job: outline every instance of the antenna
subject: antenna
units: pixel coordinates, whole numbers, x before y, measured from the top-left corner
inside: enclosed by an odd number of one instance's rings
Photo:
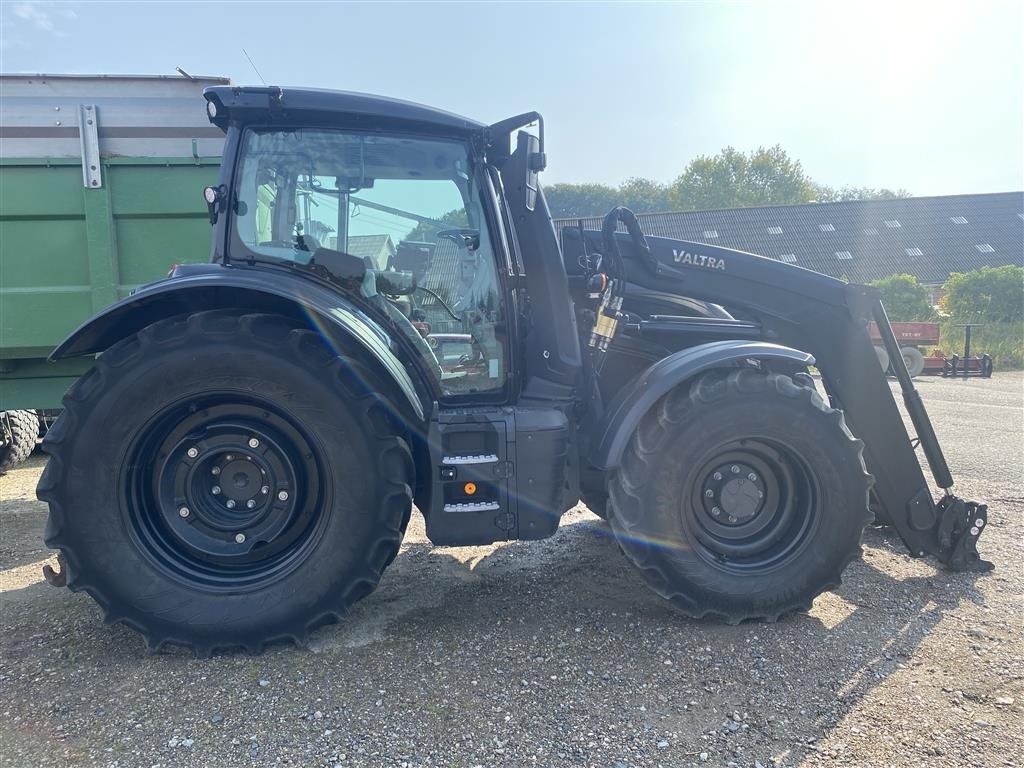
[[[196,78],[191,75],[180,67],[176,67],[176,71],[182,76],[186,78],[191,82],[195,82]]]
[[[243,47],[242,52],[263,84],[266,87],[266,82],[254,63],[252,59]]]

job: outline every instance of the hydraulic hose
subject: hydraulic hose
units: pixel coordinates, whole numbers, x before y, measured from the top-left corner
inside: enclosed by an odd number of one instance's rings
[[[652,258],[650,248],[643,233],[636,216],[631,210],[622,206],[617,206],[609,211],[603,219],[602,232],[603,247],[614,263],[616,271],[616,276],[621,279],[617,290],[624,292],[626,275],[624,262],[615,235],[618,223],[623,222],[634,245],[649,263]]]
[[[610,210],[603,220],[602,230],[603,252],[613,264],[614,276],[601,296],[589,342],[589,346],[594,350],[594,370],[600,373],[606,351],[615,335],[622,315],[621,311],[627,280],[626,268],[616,238],[617,225],[620,221],[624,223],[635,246],[641,253],[650,258],[650,249],[635,215],[629,209],[619,206]]]

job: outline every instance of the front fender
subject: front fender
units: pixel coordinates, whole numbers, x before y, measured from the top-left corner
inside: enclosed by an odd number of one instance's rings
[[[92,317],[67,337],[50,355],[51,360],[98,353],[156,321],[172,316],[213,309],[237,308],[283,314],[301,319],[316,329],[333,345],[339,337],[347,337],[368,353],[403,393],[416,416],[424,421],[430,399],[418,389],[407,368],[393,349],[389,335],[381,325],[337,291],[306,278],[283,270],[250,270],[217,264],[204,264],[179,267],[171,278],[147,285]]]
[[[700,345],[677,352],[662,359],[650,367],[629,386],[625,387],[616,395],[594,433],[596,440],[589,454],[589,461],[596,469],[607,470],[618,467],[627,444],[642,418],[657,401],[678,385],[709,369],[726,366],[749,359],[779,360],[802,366],[814,365],[814,357],[808,353],[772,343],[753,341],[725,340]]]

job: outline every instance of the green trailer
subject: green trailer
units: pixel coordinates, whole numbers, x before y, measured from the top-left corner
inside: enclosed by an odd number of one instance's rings
[[[207,259],[211,234],[201,190],[217,178],[224,134],[207,122],[202,91],[206,86],[229,83],[226,78],[141,76],[3,75],[0,83],[0,411],[57,409],[68,386],[92,364],[89,358],[50,363],[45,359],[56,345],[86,319],[140,285],[163,277],[173,264]]]

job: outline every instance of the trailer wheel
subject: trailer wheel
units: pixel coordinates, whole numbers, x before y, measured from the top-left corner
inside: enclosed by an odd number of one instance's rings
[[[880,346],[875,346],[874,349],[883,374],[885,374],[889,371],[890,359],[889,354],[885,348]]]
[[[814,390],[797,385],[788,375],[745,369],[713,372],[668,394],[647,414],[634,435],[622,463],[610,480],[609,522],[621,548],[654,590],[693,617],[713,616],[731,623],[754,618],[773,620],[793,610],[806,610],[820,592],[836,587],[847,564],[860,555],[860,532],[869,521],[868,494],[871,482],[862,458],[862,444],[848,432],[841,413],[828,407]]]
[[[900,351],[909,373],[912,378],[918,376],[924,371],[925,365],[925,360],[922,352],[916,348],[912,347],[902,347]]]
[[[3,444],[0,448],[0,473],[4,473],[25,461],[34,449],[37,443],[39,432],[39,421],[34,411],[28,410],[14,410],[3,412],[0,417],[4,420],[4,424],[0,426],[3,430],[2,440]]]
[[[413,460],[388,402],[380,394],[388,389],[366,366],[328,350],[318,335],[280,316],[213,311],[157,322],[101,354],[94,368],[73,385],[64,400],[64,412],[43,441],[50,460],[38,486],[38,497],[50,504],[45,543],[63,551],[69,588],[95,597],[109,622],[121,622],[144,634],[151,650],[169,643],[190,647],[198,656],[238,647],[255,654],[274,641],[304,642],[314,628],[341,618],[353,603],[371,592],[397,552],[412,508]]]

